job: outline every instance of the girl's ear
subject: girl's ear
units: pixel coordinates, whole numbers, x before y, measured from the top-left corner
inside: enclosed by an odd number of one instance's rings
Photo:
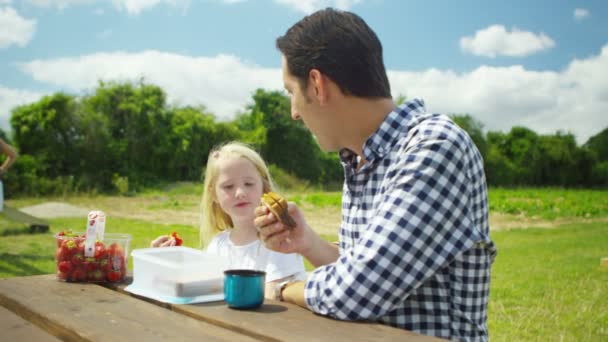
[[[311,69],[309,73],[309,83],[312,87],[314,94],[313,94],[317,99],[320,105],[325,105],[329,97],[328,90],[328,83],[329,79],[325,76],[317,69]]]

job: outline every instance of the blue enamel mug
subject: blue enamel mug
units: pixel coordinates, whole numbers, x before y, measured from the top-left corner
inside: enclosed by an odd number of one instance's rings
[[[262,305],[264,300],[265,278],[266,273],[263,271],[238,269],[224,271],[224,299],[230,308],[239,309],[254,309]]]

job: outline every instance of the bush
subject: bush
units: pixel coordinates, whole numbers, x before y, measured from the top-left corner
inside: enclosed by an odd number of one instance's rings
[[[270,174],[274,181],[276,186],[281,190],[300,191],[307,189],[309,186],[309,181],[302,180],[273,164],[270,164],[269,167]]]
[[[129,192],[129,181],[128,177],[120,176],[119,174],[115,173],[114,173],[112,177],[112,183],[117,191],[118,191],[118,194],[122,196],[126,196]]]

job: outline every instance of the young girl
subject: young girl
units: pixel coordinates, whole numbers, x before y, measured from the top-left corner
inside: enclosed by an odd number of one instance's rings
[[[232,142],[210,151],[207,165],[201,207],[201,224],[200,229],[201,243],[207,252],[228,258],[231,269],[257,269],[266,271],[266,285],[265,294],[266,298],[274,298],[275,287],[281,282],[287,279],[302,279],[306,274],[302,257],[297,254],[285,254],[268,250],[258,238],[254,220],[254,210],[259,205],[262,194],[269,191],[273,191],[274,187],[267,167],[261,156],[245,144]],[[151,247],[175,246],[175,238],[162,235],[151,243]]]

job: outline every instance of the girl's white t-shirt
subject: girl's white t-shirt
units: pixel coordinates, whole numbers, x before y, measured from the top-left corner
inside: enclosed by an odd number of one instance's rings
[[[234,245],[230,239],[230,230],[226,230],[216,235],[211,241],[206,249],[206,252],[227,258],[231,269],[249,269],[264,270],[266,273],[266,283],[291,276],[300,280],[305,280],[306,276],[303,259],[301,255],[295,253],[286,254],[268,250],[258,239],[246,245]]]

